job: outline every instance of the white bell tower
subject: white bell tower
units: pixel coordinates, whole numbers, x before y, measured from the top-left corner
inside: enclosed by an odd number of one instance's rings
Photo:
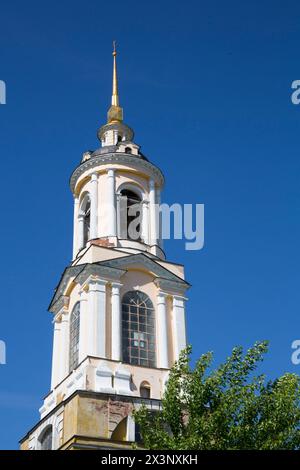
[[[140,146],[134,143],[134,131],[123,122],[123,111],[119,103],[116,61],[116,51],[114,46],[113,55],[113,89],[107,122],[97,133],[102,146],[94,151],[85,152],[80,163],[71,176],[70,185],[74,200],[73,260],[62,274],[49,308],[53,315],[53,349],[51,387],[40,410],[41,420],[21,441],[21,449],[75,449],[111,447],[127,448],[138,439],[131,410],[144,404],[158,411],[170,368],[186,344],[185,311],[185,292],[190,285],[184,280],[184,266],[166,261],[160,234],[159,204],[164,181],[161,171],[142,154]]]

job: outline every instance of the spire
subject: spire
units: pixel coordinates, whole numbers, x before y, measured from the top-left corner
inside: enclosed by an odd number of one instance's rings
[[[118,84],[117,75],[116,54],[117,56],[116,47],[116,41],[113,41],[113,53],[112,51],[113,59],[113,74],[112,93],[112,97],[111,106],[108,112],[108,123],[118,122],[122,122],[123,120],[123,110],[119,105]]]
[[[112,100],[111,104],[114,106],[119,106],[118,86],[117,75],[116,54],[117,56],[116,47],[116,41],[113,41],[113,54],[112,52],[113,58],[113,75],[112,94]]]

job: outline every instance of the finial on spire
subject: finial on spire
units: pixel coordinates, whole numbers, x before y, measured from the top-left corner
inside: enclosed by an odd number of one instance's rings
[[[116,54],[117,56],[116,45],[116,41],[113,41],[113,53],[112,51],[113,59],[113,76],[112,91],[112,95],[111,106],[108,112],[108,123],[115,122],[121,122],[123,119],[123,111],[119,104],[118,86],[117,73]]]

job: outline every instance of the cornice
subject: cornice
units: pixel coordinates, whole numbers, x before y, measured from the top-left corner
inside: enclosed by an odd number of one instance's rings
[[[186,291],[190,286],[188,284],[184,284],[181,282],[174,280],[162,278],[158,278],[153,282],[155,283],[157,287],[163,291],[162,294],[166,295],[175,293],[183,297]]]
[[[79,165],[74,171],[71,176],[70,181],[70,187],[73,195],[77,181],[81,175],[87,171],[99,166],[104,165],[108,163],[112,163],[117,164],[119,163],[132,166],[140,170],[145,170],[151,174],[152,174],[155,180],[159,185],[159,186],[163,186],[164,182],[164,178],[162,173],[159,168],[154,165],[148,161],[134,155],[130,154],[121,153],[117,152],[118,153],[110,153],[103,155],[99,155],[92,157]]]
[[[57,303],[57,302],[63,295],[71,277],[75,277],[76,276],[83,270],[86,265],[84,263],[83,265],[71,266],[67,267],[65,270],[57,287],[48,309],[51,312],[57,312],[57,308],[55,304]]]
[[[56,315],[55,316],[54,320],[57,320],[60,315],[61,315],[63,310],[67,308],[69,303],[69,297],[62,295],[55,303],[53,306],[52,312]]]
[[[178,286],[185,287],[186,290],[190,286],[185,280],[180,278],[166,268],[162,266],[142,253],[140,253],[104,261],[102,263],[108,266],[116,268],[121,268],[125,269],[129,266],[133,264],[140,264],[142,265],[154,273],[157,277],[173,282],[173,286],[177,285]]]
[[[87,264],[83,270],[79,274],[75,279],[75,282],[81,285],[85,284],[88,279],[92,277],[100,277],[107,281],[119,281],[121,276],[125,273],[125,270],[102,265],[97,263]]]

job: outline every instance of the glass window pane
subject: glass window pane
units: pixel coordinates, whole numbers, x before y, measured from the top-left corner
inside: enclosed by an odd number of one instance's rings
[[[123,361],[136,365],[141,365],[149,367],[155,367],[155,322],[153,304],[147,295],[140,291],[132,291],[126,293],[122,300],[122,327]],[[125,347],[130,339],[131,349],[126,349]]]
[[[75,369],[78,365],[79,353],[79,340],[80,318],[80,304],[79,302],[75,304],[70,317],[70,333],[69,356],[69,370],[70,372]]]

